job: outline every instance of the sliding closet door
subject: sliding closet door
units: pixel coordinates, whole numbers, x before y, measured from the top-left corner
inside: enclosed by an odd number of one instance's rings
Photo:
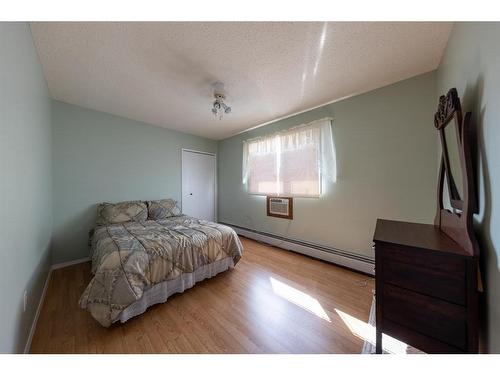
[[[182,212],[187,215],[197,218],[212,221],[216,221],[216,160],[215,155],[206,153],[187,150],[182,150]]]

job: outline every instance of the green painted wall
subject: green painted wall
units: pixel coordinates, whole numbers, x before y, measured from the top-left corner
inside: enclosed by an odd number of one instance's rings
[[[373,257],[371,246],[376,217],[419,222],[432,223],[434,218],[437,174],[437,146],[433,124],[433,115],[435,108],[435,73],[428,73],[364,94],[350,98],[220,141],[218,155],[219,221],[333,247]],[[242,149],[243,140],[321,118],[326,116],[333,116],[333,135],[335,144],[338,176],[336,183],[328,186],[325,195],[318,199],[302,198],[294,199],[294,221],[266,217],[264,197],[247,194],[241,181]]]
[[[180,200],[181,196],[181,149],[186,148],[212,152],[217,152],[217,142],[210,140],[83,108],[56,101],[52,102],[53,129],[53,144],[54,172],[53,176],[54,224],[52,262],[56,263],[79,259],[89,255],[88,243],[88,231],[94,226],[96,219],[96,204],[105,201],[112,202],[128,200],[138,200],[157,199],[169,197]]]
[[[50,247],[52,224],[52,143],[50,98],[33,43],[29,26],[24,23],[0,23],[0,91],[0,213],[1,217],[0,234],[0,352],[5,353],[23,351],[41,294],[50,264]],[[23,312],[23,294],[26,289],[28,297],[27,310]]]
[[[463,111],[472,111],[474,124],[477,130],[478,151],[476,156],[478,172],[477,181],[480,211],[475,217],[476,228],[480,238],[482,271],[485,282],[486,330],[487,334],[486,341],[490,352],[500,353],[500,155],[499,149],[500,141],[500,60],[500,23],[456,23],[453,29],[440,66],[437,73],[437,96],[446,93],[450,87],[456,87],[462,100]]]

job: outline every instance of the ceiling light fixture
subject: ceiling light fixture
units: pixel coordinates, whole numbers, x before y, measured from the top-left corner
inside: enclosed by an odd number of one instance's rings
[[[231,111],[231,107],[227,106],[224,102],[226,98],[223,83],[217,82],[213,85],[214,91],[214,96],[215,100],[213,103],[212,112],[216,118],[217,116],[221,120],[224,114],[229,114]]]

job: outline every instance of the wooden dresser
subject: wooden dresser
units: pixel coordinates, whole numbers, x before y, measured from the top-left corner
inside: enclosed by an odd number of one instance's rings
[[[376,316],[377,354],[382,352],[382,333],[387,334],[427,353],[478,353],[478,292],[477,257],[471,255],[436,226],[378,219],[374,236],[374,243],[376,266]]]

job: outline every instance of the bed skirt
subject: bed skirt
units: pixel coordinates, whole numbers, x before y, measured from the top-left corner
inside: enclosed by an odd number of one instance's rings
[[[229,269],[234,267],[234,262],[232,257],[228,257],[203,266],[190,273],[186,273],[174,279],[165,281],[155,285],[145,291],[140,299],[133,303],[123,310],[116,320],[123,323],[130,319],[143,313],[151,306],[157,304],[166,302],[169,297],[176,293],[180,293],[192,287],[198,282],[216,275]]]

